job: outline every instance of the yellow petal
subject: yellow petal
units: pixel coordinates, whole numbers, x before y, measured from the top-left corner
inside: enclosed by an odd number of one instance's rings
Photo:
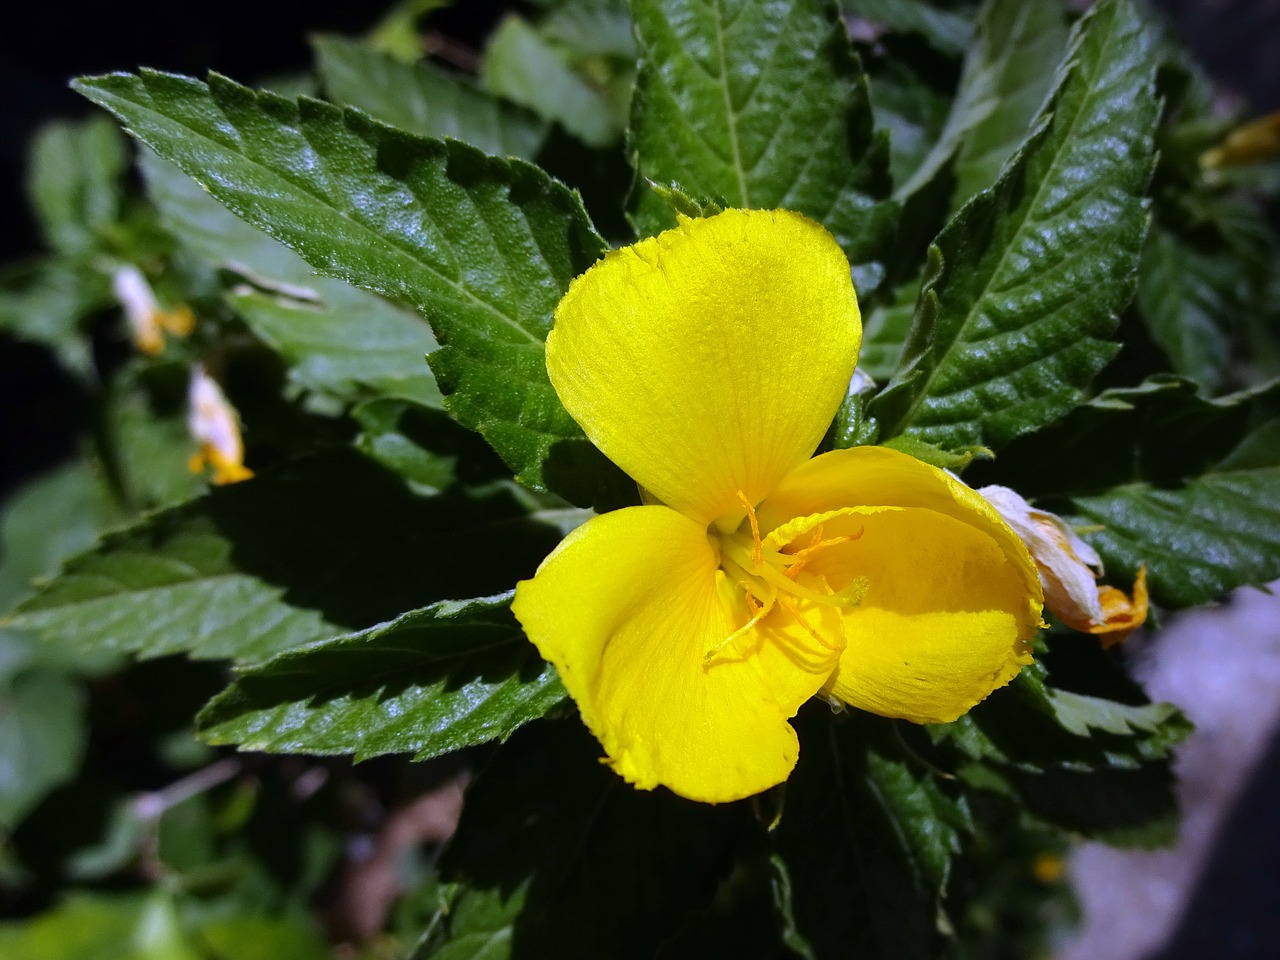
[[[754,794],[785,779],[796,761],[799,744],[787,720],[816,692],[833,669],[838,652],[821,645],[779,611],[745,635],[723,643],[751,618],[740,590],[725,577],[704,527],[664,506],[640,506],[598,516],[572,533],[544,562],[533,579],[519,584],[512,610],[544,657],[554,663],[587,724],[604,748],[613,769],[642,790],[664,785],[682,796],[709,802],[729,801]]]
[[[768,494],[783,476],[812,454],[846,391],[860,345],[861,325],[848,262],[829,232],[793,212],[729,210],[708,219],[683,219],[679,227],[610,254],[575,281],[557,309],[554,328],[547,340],[547,367],[561,400],[592,441],[657,499],[703,524],[729,513],[741,518],[740,490],[754,504]]]
[[[795,517],[839,511],[839,515],[824,519],[824,536],[853,538],[816,554],[806,567],[810,574],[825,577],[834,590],[861,577],[865,584],[859,605],[843,612],[845,648],[826,690],[843,701],[875,713],[921,722],[948,722],[1012,679],[1031,658],[1029,644],[1039,625],[1042,595],[1035,567],[1024,546],[986,501],[950,475],[890,449],[863,447],[824,454],[793,471],[757,511],[763,529],[795,525]]]

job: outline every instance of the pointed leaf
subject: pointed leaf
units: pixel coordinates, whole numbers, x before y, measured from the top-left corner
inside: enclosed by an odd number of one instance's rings
[[[9,683],[0,678],[0,830],[11,831],[50,790],[74,776],[79,767],[86,739],[84,691],[79,684],[55,673],[39,671],[24,673]]]
[[[63,572],[17,609],[13,625],[86,648],[133,652],[146,658],[184,651],[195,658],[260,661],[280,651],[374,625],[429,600],[467,593],[503,589],[520,576],[528,576],[559,537],[558,529],[525,523],[526,508],[503,491],[472,497],[461,491],[428,498],[414,495],[397,476],[351,452],[341,451],[288,465],[147,518],[134,527],[107,535],[95,549],[66,563]]]
[[[1103,0],[1077,23],[1064,74],[1036,129],[989,192],[980,193],[938,235],[901,368],[871,408],[887,437],[906,430],[945,447],[998,446],[1063,414],[1079,401],[1087,384],[1119,348],[1108,340],[1133,292],[1138,257],[1147,222],[1144,193],[1153,162],[1152,136],[1160,107],[1153,93],[1155,66],[1150,32],[1127,0]]]
[[[823,223],[836,237],[855,266],[875,260],[892,227],[896,209],[880,202],[888,195],[887,150],[883,138],[873,137],[866,79],[834,6],[824,0],[791,0],[765,5],[746,0],[635,0],[632,11],[642,59],[632,104],[631,146],[641,182],[678,183],[694,196],[723,197],[734,207],[790,208]],[[676,223],[672,211],[651,190],[638,191],[634,218],[642,234],[655,233]]]
[[[1193,383],[1162,377],[1136,388],[1106,392],[1050,428],[1011,445],[998,460],[1000,475],[1022,492],[1074,521],[1105,560],[1109,581],[1128,586],[1140,565],[1145,565],[1152,599],[1169,608],[1207,603],[1244,584],[1264,584],[1280,575],[1280,384],[1215,400],[1200,398]],[[975,466],[978,483],[984,474]]]
[[[245,750],[326,755],[350,754],[359,760],[386,753],[411,753],[419,761],[494,739],[505,739],[520,725],[541,716],[566,696],[554,668],[542,661],[508,610],[512,593],[489,598],[433,604],[367,630],[305,646],[241,673],[227,690],[209,703],[197,718],[200,737],[212,744],[236,744]]]
[[[543,342],[562,292],[605,250],[575,195],[530,164],[488,157],[466,144],[413,137],[380,124],[365,115],[304,98],[293,102],[266,92],[256,93],[214,73],[207,83],[146,70],[139,75],[116,74],[76,81],[77,90],[118,115],[133,134],[192,176],[229,209],[292,248],[317,269],[410,305],[427,317],[443,345],[430,359],[448,408],[461,423],[482,433],[526,483],[538,489],[557,484],[568,497],[589,503],[600,482],[616,484],[620,475],[585,439],[552,390],[545,370]]]

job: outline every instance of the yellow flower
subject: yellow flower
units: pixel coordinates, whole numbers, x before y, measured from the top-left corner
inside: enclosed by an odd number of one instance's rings
[[[163,348],[165,332],[180,336],[189,335],[194,328],[194,314],[184,305],[169,311],[161,308],[150,285],[141,271],[131,264],[118,268],[113,277],[113,290],[125,313],[135,344],[140,351],[149,355],[158,354]]]
[[[1221,144],[1201,154],[1199,162],[1202,169],[1209,170],[1226,166],[1241,166],[1262,163],[1280,157],[1280,112],[1276,112],[1240,126],[1229,133]]]
[[[1105,648],[1121,642],[1146,621],[1149,604],[1144,567],[1139,567],[1131,599],[1120,589],[1097,582],[1105,571],[1098,553],[1056,514],[1033,507],[1016,492],[1006,487],[993,485],[981,488],[977,491],[991,503],[1027,546],[1038,569],[1047,607],[1064,624],[1076,630],[1097,635]]]
[[[1030,658],[1028,643],[1039,625],[1041,590],[1026,549],[988,503],[954,477],[903,454],[874,446],[835,451],[811,458],[849,385],[862,333],[848,262],[824,228],[794,213],[732,210],[707,219],[682,219],[678,228],[609,254],[574,282],[558,308],[546,348],[549,376],[564,405],[594,443],[638,482],[647,504],[597,516],[569,535],[517,591],[513,609],[533,643],[556,668],[614,769],[641,789],[664,785],[685,797],[717,803],[751,795],[785,779],[796,762],[799,743],[788,721],[806,699],[820,692],[871,712],[921,722],[950,722],[1013,677]]]
[[[189,388],[189,405],[188,426],[190,432],[200,445],[200,450],[190,458],[188,465],[192,473],[201,473],[207,465],[214,467],[212,481],[216,485],[232,483],[253,477],[253,472],[243,465],[244,451],[237,411],[229,402],[218,384],[200,365],[193,370]]]

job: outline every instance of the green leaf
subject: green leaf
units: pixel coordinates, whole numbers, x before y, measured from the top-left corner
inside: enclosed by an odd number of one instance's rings
[[[547,134],[546,124],[527,112],[513,106],[476,87],[460,75],[451,73],[431,63],[406,63],[379,52],[365,43],[337,36],[312,37],[319,74],[329,97],[336,102],[356,107],[393,126],[421,136],[456,138],[491,154],[532,159]]]
[[[440,863],[444,880],[458,884],[462,895],[482,898],[489,926],[497,927],[489,953],[473,927],[458,930],[450,912],[441,915],[436,948],[467,936],[468,948],[428,956],[470,957],[641,958],[649,958],[698,911],[707,907],[726,868],[732,824],[743,808],[716,808],[683,800],[663,791],[636,791],[599,762],[599,746],[576,720],[531,723],[506,744],[469,790],[461,822]],[[495,912],[499,902],[514,908],[509,931]]]
[[[459,490],[433,497],[415,496],[397,476],[352,452],[338,451],[286,466],[149,517],[133,527],[106,536],[95,549],[68,562],[62,574],[19,608],[12,625],[90,649],[132,652],[148,658],[183,651],[195,658],[261,661],[281,651],[374,625],[427,601],[504,589],[520,576],[528,576],[559,537],[559,529],[525,520],[527,508],[503,490],[473,496]]]
[[[889,139],[891,180],[895,183],[905,182],[924,159],[940,134],[949,112],[950,96],[935,88],[924,74],[932,62],[913,62],[903,58],[885,56],[877,59],[868,55],[869,89],[877,131],[884,130]]]
[[[976,460],[992,459],[993,455],[989,449],[982,447],[968,447],[953,451],[949,451],[923,441],[913,435],[899,435],[884,442],[883,446],[906,453],[916,459],[936,467],[958,473],[962,471]]]
[[[145,70],[140,76],[120,74],[77,81],[77,90],[117,114],[137,137],[190,174],[234,212],[299,252],[315,268],[411,305],[428,318],[443,345],[430,359],[449,410],[461,423],[483,434],[525,483],[539,490],[551,486],[570,499],[589,503],[601,484],[618,486],[621,475],[584,437],[560,404],[546,376],[543,342],[557,303],[571,280],[602,255],[604,247],[575,196],[528,163],[491,158],[460,142],[419,139],[379,124],[362,114],[303,98],[295,103],[264,92],[257,94],[215,74],[208,83]]]
[[[1280,399],[1280,384],[1215,400],[1200,398],[1193,383],[1160,377],[1137,388],[1108,391],[1056,424],[1011,446],[1000,456],[998,476],[1084,529],[1084,536],[1102,555],[1111,581],[1127,585],[1145,564],[1152,598],[1160,605],[1173,608],[1204,604],[1243,584],[1263,584],[1280,576],[1280,421],[1274,418]]]
[[[382,398],[359,405],[351,413],[363,429],[356,444],[360,450],[402,476],[421,492],[437,492],[446,488],[456,479],[457,452],[437,449],[442,434],[447,432],[419,405],[396,398]]]
[[[108,285],[98,273],[57,258],[49,258],[7,268],[0,277],[0,331],[24,340],[49,346],[67,369],[86,377],[94,370],[90,339],[82,330],[82,321],[92,313],[114,303]]]
[[[511,945],[514,925],[524,902],[524,890],[518,890],[505,893],[499,890],[473,890],[453,884],[441,897],[441,904],[434,922],[408,960],[506,960],[512,956]]]
[[[1238,261],[1227,251],[1201,251],[1181,242],[1172,232],[1157,226],[1149,236],[1140,265],[1137,305],[1148,332],[1167,357],[1173,370],[1197,381],[1210,390],[1217,390],[1225,382],[1231,351],[1230,338],[1236,306],[1225,295],[1238,280]]]
[[[935,242],[902,367],[871,407],[886,436],[908,431],[942,447],[999,446],[1060,416],[1080,401],[1089,382],[1118,349],[1108,340],[1133,292],[1139,250],[1148,224],[1144,193],[1153,164],[1152,136],[1160,107],[1152,91],[1155,68],[1150,33],[1127,0],[1103,0],[1078,22],[1055,93],[1031,135],[990,191],[978,194],[944,229]]]
[[[120,517],[102,478],[89,462],[77,459],[28,483],[7,502],[0,520],[0,543],[3,547],[5,573],[23,583],[52,576],[66,558],[89,547],[104,529]]]
[[[630,145],[641,182],[680,183],[692,196],[723,197],[734,207],[795,209],[825,225],[836,237],[856,268],[876,260],[892,229],[897,207],[882,202],[889,192],[885,138],[874,136],[866,79],[835,8],[822,0],[790,0],[765,6],[748,0],[636,0],[632,11],[642,59],[633,100]],[[661,198],[642,187],[635,196],[634,220],[643,235],[675,225],[674,215]],[[862,290],[874,286],[876,274],[854,275]]]
[[[201,926],[192,938],[201,948],[200,956],[216,960],[320,960],[331,960],[333,953],[318,932],[308,924],[296,920],[272,917],[232,917],[212,921]]]
[[[891,734],[891,722],[858,713],[833,719],[821,704],[807,707],[796,721],[803,741],[799,761],[785,788],[782,817],[774,836],[779,907],[792,918],[792,934],[803,955],[819,960],[842,957],[929,958],[940,956],[940,898],[963,835],[971,828],[965,800],[955,797],[920,761],[904,753]],[[789,904],[780,895],[789,892]]]
[[[189,458],[199,446],[191,436],[187,422],[187,370],[135,365],[117,375],[108,387],[103,420],[104,443],[101,452],[124,499],[137,510],[174,504],[198,496],[205,488],[204,481],[187,467]]]
[[[91,545],[102,530],[120,518],[101,478],[90,463],[80,459],[29,482],[10,498],[0,516],[0,615],[29,594],[31,582],[54,574],[63,560]],[[10,628],[0,619],[0,682],[29,667],[43,667],[61,672],[96,673],[111,664],[111,658],[86,658],[62,645],[38,642],[36,637]]]
[[[177,167],[144,150],[141,162],[150,195],[167,227],[193,252],[215,265],[244,277],[255,286],[243,286],[229,294],[229,301],[258,337],[279,353],[291,367],[290,376],[303,387],[350,401],[374,392],[411,397],[424,405],[439,406],[441,398],[424,356],[438,347],[427,323],[410,311],[342,281],[320,277],[292,250],[233,215]]]
[[[563,53],[536,29],[518,15],[507,15],[489,39],[480,70],[484,84],[495,94],[528,108],[545,120],[557,122],[589,146],[602,147],[615,143],[621,136],[625,111],[621,115],[611,104],[604,90],[592,84],[572,67]]]
[[[977,20],[975,41],[968,48],[961,77],[947,122],[927,157],[908,180],[895,191],[899,198],[910,196],[931,180],[954,156],[956,181],[951,208],[957,208],[973,194],[992,185],[1005,161],[1022,142],[1054,79],[1044,65],[1059,62],[1067,40],[1063,6],[1056,0],[989,0]]]
[[[910,331],[918,290],[909,285],[896,292],[894,303],[875,306],[865,320],[861,347],[857,368],[876,381],[887,381],[899,365],[906,340]]]
[[[29,162],[28,191],[46,241],[51,248],[73,256],[86,254],[102,240],[101,233],[119,219],[122,197],[121,180],[130,162],[125,141],[116,126],[105,118],[96,117],[83,121],[56,121],[41,128],[32,144]]]
[[[842,7],[850,13],[896,33],[916,34],[922,37],[933,47],[942,53],[958,56],[966,50],[972,38],[973,25],[963,13],[943,9],[927,0],[842,0]]]
[[[378,23],[369,31],[368,41],[373,48],[407,63],[416,62],[422,55],[423,40],[420,21],[430,13],[442,7],[448,6],[451,0],[397,0]]]
[[[505,739],[518,727],[543,715],[566,696],[554,668],[542,661],[508,610],[512,592],[491,598],[443,602],[403,614],[386,624],[291,651],[240,674],[232,685],[204,708],[197,721],[200,738],[214,744],[236,744],[244,750],[325,755],[350,754],[358,760],[389,753],[410,753],[419,761],[494,739]]]
[[[934,739],[974,762],[960,762],[957,772],[972,787],[1005,793],[1041,820],[1116,843],[1149,844],[1165,839],[1176,819],[1169,759],[1172,748],[1190,732],[1191,726],[1173,705],[1148,703],[1144,694],[1091,639],[1066,636],[1052,638],[1051,648],[1041,661],[1024,669],[1017,679],[954,723],[928,728]],[[1048,676],[1065,678],[1089,690],[1049,687],[1044,663],[1050,662]]]
[[[1068,771],[1085,774],[1104,769],[1134,771],[1148,763],[1167,759],[1171,750],[1192,728],[1175,706],[1161,703],[1126,703],[1047,687],[1042,668],[1026,668],[1016,681],[951,725],[933,728],[934,737],[954,743],[968,757],[1026,773],[1041,774],[1050,771]],[[1069,642],[1082,642],[1073,636]]]
[[[53,788],[73,778],[79,767],[86,740],[85,695],[81,685],[54,672],[25,672],[9,683],[0,682],[0,829],[11,830]]]
[[[6,922],[0,926],[0,956],[20,960],[139,960],[133,943],[142,910],[142,899],[135,896],[102,897],[74,893],[57,906],[27,920]]]

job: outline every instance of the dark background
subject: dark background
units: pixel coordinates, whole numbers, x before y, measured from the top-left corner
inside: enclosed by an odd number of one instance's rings
[[[206,5],[157,0],[86,3],[9,0],[0,16],[0,264],[37,252],[39,244],[23,194],[25,148],[31,132],[45,119],[82,116],[93,108],[66,87],[71,77],[145,65],[197,76],[212,68],[247,83],[265,74],[304,70],[311,60],[305,32],[363,33],[391,7],[389,0],[212,0]],[[1278,739],[1240,800],[1216,848],[1178,933],[1157,960],[1280,958],[1280,829],[1275,816],[1280,797],[1280,743]],[[69,453],[88,412],[76,384],[60,372],[43,350],[0,336],[0,499],[25,478],[53,464]],[[1280,110],[1280,0],[1160,0],[1193,49],[1226,91],[1257,113]],[[497,0],[464,0],[438,18],[440,29],[465,43],[476,45],[508,4]]]

